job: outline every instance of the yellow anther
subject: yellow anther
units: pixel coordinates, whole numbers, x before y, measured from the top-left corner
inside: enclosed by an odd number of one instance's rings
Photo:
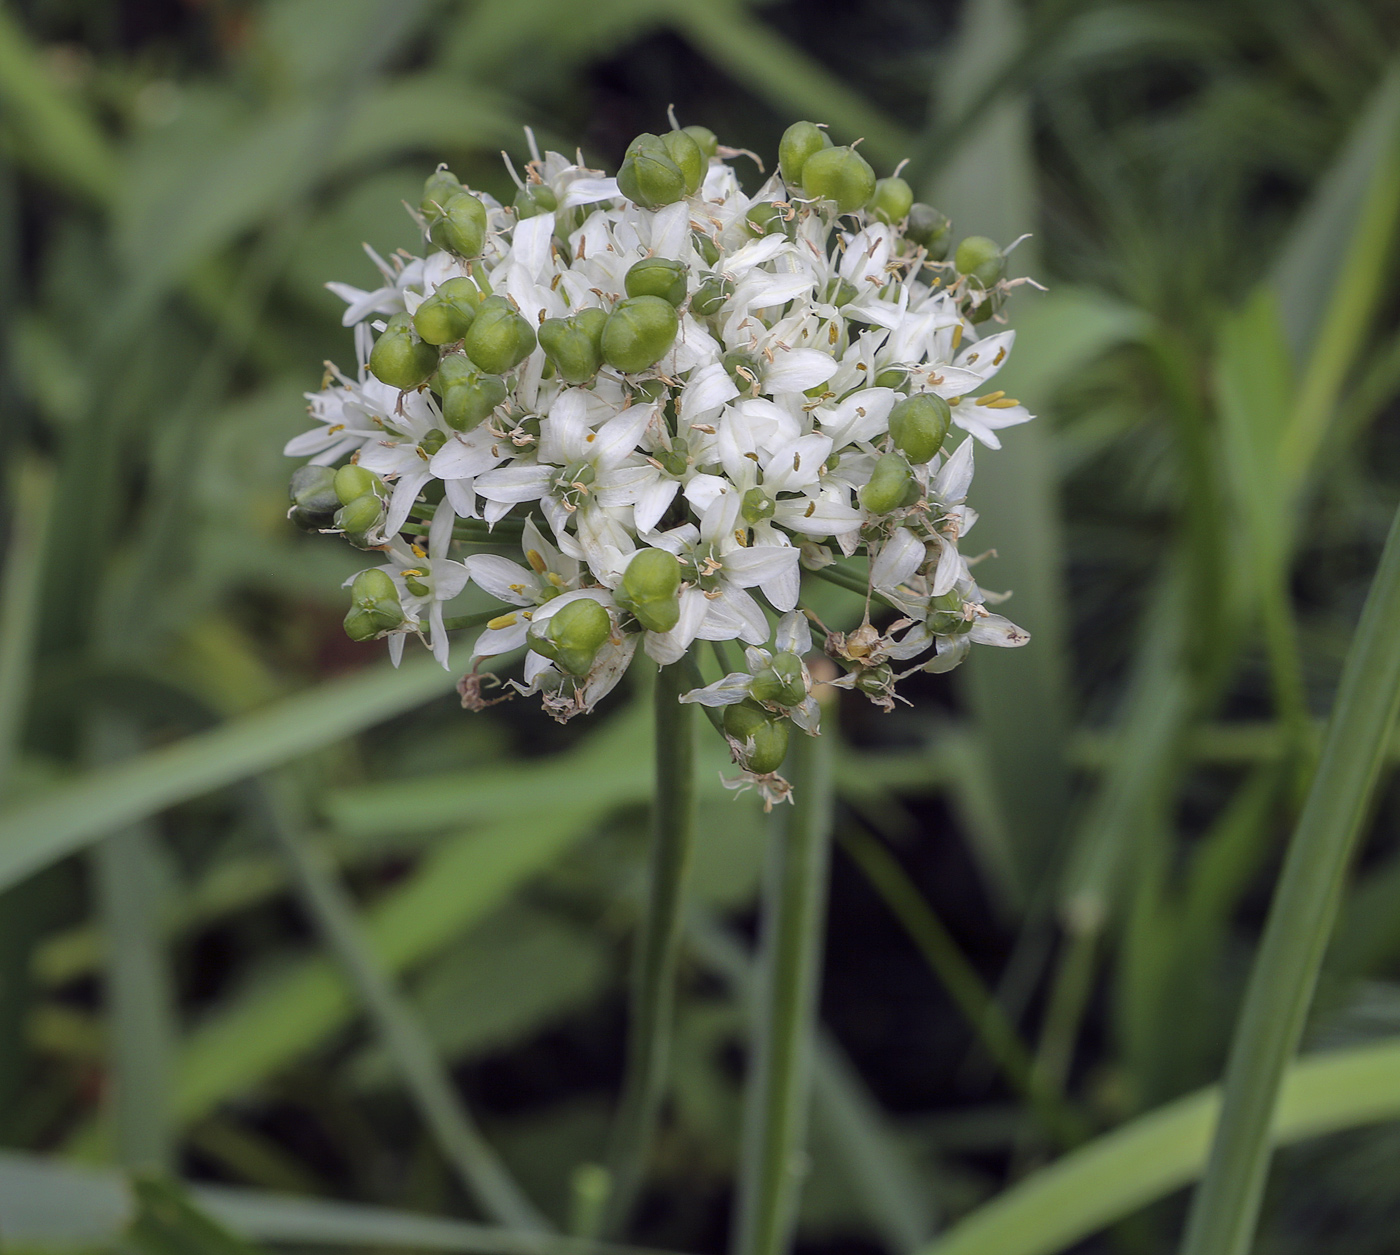
[[[327,430],[327,434],[332,434],[337,433],[345,429],[346,424],[336,424],[331,426]]]
[[[537,550],[531,549],[526,551],[525,556],[530,567],[538,574],[544,574],[547,569],[547,564],[541,554]]]
[[[516,623],[518,617],[515,612],[511,612],[488,621],[487,626],[490,629],[500,629],[512,626]]]
[[[737,529],[734,534],[736,541],[740,547],[748,547],[747,535],[745,529]]]
[[[414,555],[420,559],[424,559],[428,556],[426,552],[417,541],[411,543],[411,548]]]
[[[424,574],[422,570],[415,568],[404,569],[400,574],[405,578],[414,577],[419,577]]]
[[[521,584],[513,584],[509,586],[509,590],[518,595],[523,594],[526,586]]]
[[[951,343],[954,351],[956,351],[961,342],[963,334],[963,328],[960,322],[954,326]]]
[[[993,365],[1000,365],[1007,355],[1007,350],[1004,348],[1000,348],[993,361]]]
[[[1003,409],[1015,407],[1020,404],[1018,400],[1014,398],[1005,398],[988,403],[988,408],[994,408]]]
[[[562,590],[566,588],[565,582],[560,575],[554,572],[547,572],[546,577],[547,581],[553,586]]]
[[[999,390],[984,395],[976,399],[974,404],[981,406],[989,406],[1000,400],[1005,395],[1004,391]]]

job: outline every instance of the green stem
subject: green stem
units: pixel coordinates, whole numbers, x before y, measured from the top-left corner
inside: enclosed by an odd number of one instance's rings
[[[1347,660],[1316,774],[1290,845],[1237,1025],[1224,1081],[1223,1104],[1205,1178],[1192,1202],[1182,1255],[1244,1255],[1253,1240],[1271,1153],[1271,1128],[1283,1075],[1297,1048],[1326,946],[1339,908],[1343,880],[1376,783],[1400,699],[1400,637],[1393,626],[1400,620],[1400,516],[1397,512]]]
[[[509,612],[511,608],[506,606],[501,606],[496,608],[460,616],[444,618],[444,630],[449,631],[463,630],[480,626],[484,626],[492,620]]]
[[[612,1131],[607,1161],[612,1180],[605,1232],[623,1230],[643,1180],[651,1143],[665,1093],[674,1016],[675,976],[681,940],[682,900],[695,832],[695,783],[694,778],[695,706],[678,702],[678,697],[692,686],[689,669],[679,664],[659,669],[655,685],[656,788],[653,805],[648,900],[635,950],[626,1069],[619,1109]]]
[[[1034,1066],[1030,1052],[1006,1014],[920,892],[883,845],[864,832],[848,829],[841,837],[842,847],[857,865],[920,952],[1009,1082],[1029,1100],[1049,1133],[1069,1147],[1083,1141],[1089,1132],[1082,1118],[1066,1104],[1057,1089],[1046,1085]]]
[[[794,788],[794,808],[780,819],[771,850],[765,889],[758,964],[757,1017],[745,1103],[736,1235],[732,1246],[737,1255],[783,1255],[791,1246],[800,1194],[825,913],[832,810],[831,733],[817,737],[797,735],[788,762]]]
[[[1099,928],[1072,928],[1066,934],[1051,992],[1035,1063],[1036,1084],[1057,1095],[1064,1094],[1083,1017],[1093,985]]]
[[[473,520],[459,520],[453,527],[453,539],[474,543],[507,546],[517,545],[523,533],[523,524],[516,523],[512,528],[511,521],[502,521],[492,530],[484,523]],[[404,523],[399,530],[406,534],[423,536],[429,534],[431,526],[424,524]]]
[[[436,1049],[394,981],[386,973],[368,943],[356,909],[326,856],[309,846],[301,833],[290,824],[266,785],[261,798],[268,825],[286,861],[301,898],[323,940],[340,965],[404,1081],[415,1107],[467,1190],[490,1219],[517,1230],[546,1233],[551,1228],[510,1175],[465,1108]]]
[[[10,542],[6,554],[0,593],[0,796],[4,793],[13,764],[18,756],[33,674],[33,657],[38,634],[41,588],[53,475],[39,462],[30,460],[20,464],[16,478]]]
[[[898,607],[881,594],[870,588],[868,582],[852,571],[838,565],[834,565],[810,571],[814,576],[834,585],[867,598],[872,602],[889,609],[899,611]]]

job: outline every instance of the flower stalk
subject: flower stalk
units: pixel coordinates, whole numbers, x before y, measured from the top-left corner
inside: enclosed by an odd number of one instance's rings
[[[677,700],[692,684],[691,673],[683,662],[659,669],[654,688],[656,749],[648,896],[634,955],[627,1063],[620,1105],[613,1127],[608,1159],[611,1187],[604,1230],[615,1233],[623,1229],[640,1189],[666,1088],[674,1015],[676,969],[681,942],[682,902],[695,834],[694,708]]]
[[[826,902],[832,819],[831,735],[795,737],[788,761],[794,787],[793,809],[779,811],[764,891],[756,1008],[749,1081],[745,1097],[737,1223],[732,1248],[736,1255],[780,1255],[789,1248],[795,1227],[804,1167],[804,1151]]]

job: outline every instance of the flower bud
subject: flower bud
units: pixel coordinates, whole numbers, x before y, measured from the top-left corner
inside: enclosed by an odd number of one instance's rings
[[[750,694],[757,702],[790,707],[799,705],[807,698],[807,687],[801,659],[791,651],[781,651],[774,656],[769,666],[762,669],[750,686]]]
[[[922,465],[931,460],[941,447],[951,425],[951,411],[947,401],[934,393],[925,392],[915,394],[898,402],[891,411],[889,418],[889,430],[896,448],[906,456],[911,464]]]
[[[683,174],[686,195],[693,195],[698,192],[708,166],[708,158],[695,138],[684,130],[673,130],[661,136],[661,141],[668,155]]]
[[[547,358],[565,382],[572,384],[586,383],[594,377],[602,363],[601,338],[608,315],[602,309],[590,308],[563,319],[546,319],[539,327],[538,340]]]
[[[442,345],[461,340],[469,328],[485,296],[471,279],[464,277],[455,277],[441,284],[436,291],[419,305],[413,316],[413,324],[420,337],[429,344]]]
[[[461,190],[447,200],[437,221],[431,221],[429,236],[437,246],[465,258],[480,257],[485,240],[487,227],[487,212],[484,204],[477,196]]]
[[[741,502],[741,516],[747,524],[753,525],[770,519],[775,515],[776,505],[774,498],[760,487],[754,487],[745,492]]]
[[[684,133],[690,136],[700,149],[707,162],[717,156],[718,142],[716,135],[709,128],[699,125],[692,125],[682,128]]]
[[[629,563],[623,576],[618,600],[648,631],[669,632],[679,620],[679,594],[681,571],[679,560],[669,551],[658,548],[646,548],[637,553]]]
[[[384,514],[384,504],[376,493],[368,492],[342,506],[334,517],[335,526],[348,535],[363,535],[368,532],[380,522]]]
[[[947,257],[951,239],[951,221],[942,212],[920,201],[912,205],[909,211],[905,235],[908,240],[926,249],[930,260],[940,261]]]
[[[440,215],[447,202],[455,195],[459,194],[464,190],[459,180],[445,167],[441,167],[426,179],[419,207],[424,216],[434,222]]]
[[[983,289],[991,288],[1003,276],[1005,269],[1005,256],[997,244],[989,238],[980,236],[970,236],[959,243],[955,255],[955,265],[959,274],[967,277]]]
[[[672,348],[679,328],[679,320],[675,307],[658,296],[644,295],[624,299],[615,306],[604,325],[601,342],[604,361],[624,374],[640,372],[655,364]]]
[[[688,283],[687,268],[682,262],[660,257],[650,257],[635,263],[628,271],[624,279],[626,293],[630,297],[647,295],[659,297],[678,307],[685,301]]]
[[[692,229],[691,235],[693,246],[700,254],[706,265],[713,266],[719,261],[720,251],[714,240],[703,232],[697,229]]]
[[[368,363],[370,371],[383,382],[404,391],[416,388],[427,381],[438,367],[438,349],[418,337],[407,314],[397,314],[390,318],[385,331],[374,344]]]
[[[790,211],[774,202],[763,201],[752,205],[745,215],[748,232],[757,237],[780,234],[792,235],[794,231],[793,224],[788,220]]]
[[[628,199],[645,208],[657,208],[680,201],[686,193],[686,175],[672,157],[659,136],[645,133],[636,137],[629,145],[617,175],[619,189]]]
[[[876,218],[885,223],[890,224],[898,223],[909,214],[913,204],[913,193],[908,182],[896,175],[878,180],[868,207]]]
[[[802,186],[804,195],[811,199],[823,199],[835,202],[838,214],[850,213],[864,206],[874,193],[876,181],[873,169],[854,148],[843,146],[822,149],[811,154],[802,165]]]
[[[806,162],[814,153],[832,147],[832,142],[825,130],[808,121],[800,121],[789,126],[782,136],[779,146],[779,163],[782,176],[788,186],[795,189],[801,185],[803,172]]]
[[[607,610],[598,602],[590,598],[580,598],[563,606],[543,624],[532,624],[528,634],[530,647],[556,663],[565,671],[576,676],[585,676],[592,667],[598,651],[611,635],[612,625]]]
[[[465,431],[473,429],[489,416],[508,396],[507,384],[498,376],[474,373],[469,377],[448,387],[444,395],[442,407],[444,421],[456,431]]]
[[[384,485],[379,476],[355,464],[351,463],[340,468],[334,473],[333,490],[339,505],[345,505],[368,493],[384,494]]]
[[[732,296],[735,289],[734,281],[726,277],[718,276],[706,280],[698,286],[691,299],[690,311],[699,316],[708,316],[718,313],[728,299]]]
[[[860,490],[859,495],[861,502],[870,513],[878,515],[887,514],[904,506],[910,489],[917,491],[917,482],[905,457],[900,452],[890,452],[883,455],[877,460],[870,479]]]
[[[298,528],[307,531],[316,531],[330,526],[338,503],[333,488],[335,473],[327,467],[308,465],[298,468],[292,475],[289,487],[290,506],[289,517]]]
[[[513,202],[518,218],[523,221],[542,213],[555,211],[558,206],[558,197],[548,185],[541,183],[527,185],[519,190]]]
[[[724,707],[723,724],[725,732],[735,747],[740,762],[746,769],[760,775],[777,771],[786,756],[788,744],[788,720],[776,717],[751,700]]]
[[[464,340],[463,348],[468,357],[487,375],[501,375],[512,369],[530,355],[536,345],[536,334],[528,320],[521,316],[504,296],[491,296],[484,300]]]

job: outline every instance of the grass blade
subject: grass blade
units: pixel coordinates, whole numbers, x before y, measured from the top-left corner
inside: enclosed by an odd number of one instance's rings
[[[1183,1249],[1189,1255],[1242,1255],[1252,1241],[1270,1157],[1270,1125],[1284,1071],[1297,1046],[1341,898],[1342,883],[1376,783],[1400,702],[1400,640],[1393,627],[1400,618],[1400,516],[1397,512],[1347,660],[1313,784],[1290,845],[1237,1027],[1225,1078],[1223,1108],[1207,1174],[1193,1204]]]
[[[37,639],[43,566],[52,482],[50,471],[34,460],[19,466],[15,489],[10,541],[5,557],[3,582],[0,586],[0,798],[3,794],[18,753],[29,699],[33,655]]]

